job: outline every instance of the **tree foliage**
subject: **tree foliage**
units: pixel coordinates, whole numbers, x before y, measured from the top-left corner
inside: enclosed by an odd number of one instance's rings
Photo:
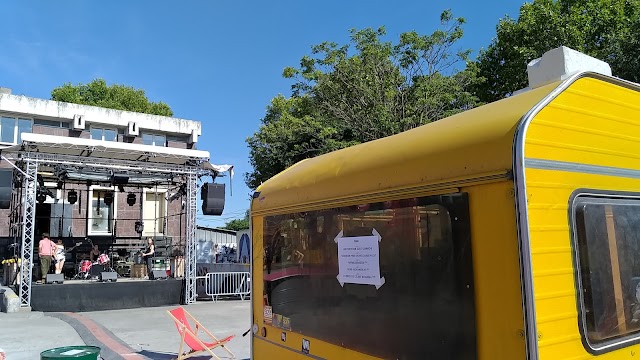
[[[237,231],[248,229],[250,228],[250,224],[249,211],[247,210],[243,219],[234,219],[226,223],[222,228],[222,229],[226,229],[230,230]]]
[[[497,35],[487,49],[480,52],[477,63],[478,75],[487,81],[473,88],[482,101],[488,102],[498,100],[528,85],[526,67],[529,62],[541,56],[547,51],[563,45],[584,53],[609,63],[615,76],[636,82],[640,80],[640,0],[535,0],[522,6],[517,21],[509,17],[501,19],[497,26]]]
[[[115,84],[108,86],[104,79],[96,79],[87,84],[72,85],[71,83],[67,83],[52,90],[51,95],[51,100],[122,110],[166,116],[174,116],[171,108],[165,102],[150,102],[146,95],[144,90],[134,88],[129,86]]]
[[[288,67],[282,75],[294,81],[290,98],[280,95],[271,100],[259,130],[247,139],[253,171],[244,175],[247,185],[254,190],[262,182],[275,175],[298,161],[352,145],[392,135],[442,118],[478,105],[477,98],[468,91],[476,82],[475,67],[459,71],[456,66],[466,63],[470,50],[455,51],[454,46],[463,35],[464,18],[454,18],[450,10],[441,14],[442,28],[429,35],[421,35],[415,32],[402,33],[396,44],[382,40],[386,33],[384,28],[375,29],[350,30],[350,43],[342,45],[332,42],[324,42],[312,47],[311,55],[302,57],[299,68]]]

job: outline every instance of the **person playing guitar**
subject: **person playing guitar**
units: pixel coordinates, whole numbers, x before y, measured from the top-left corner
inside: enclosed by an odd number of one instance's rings
[[[147,246],[142,252],[141,250],[141,254],[146,263],[147,267],[147,274],[149,280],[153,280],[152,261],[153,257],[155,253],[155,248],[153,240],[150,236],[148,239],[147,237]]]
[[[66,251],[71,251],[82,243],[76,243],[73,247],[66,249],[65,248],[61,239],[58,239],[56,244],[55,253],[55,260],[56,258],[55,267],[55,274],[59,274],[62,273],[63,268],[66,258]]]

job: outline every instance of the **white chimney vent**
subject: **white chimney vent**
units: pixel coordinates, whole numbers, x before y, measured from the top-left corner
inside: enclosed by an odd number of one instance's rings
[[[196,130],[194,129],[192,129],[191,135],[189,139],[189,144],[192,144],[197,143],[198,139],[198,134]]]
[[[567,47],[563,46],[547,51],[543,56],[530,62],[527,66],[527,70],[530,90],[556,81],[563,80],[576,73],[584,71],[591,71],[611,76],[611,69],[608,63],[582,53]]]
[[[138,136],[139,134],[139,128],[137,123],[132,121],[130,121],[129,123],[128,121],[128,126],[126,131],[126,135],[129,136]]]
[[[72,128],[75,130],[84,130],[85,128],[85,119],[84,115],[75,114],[73,120]]]

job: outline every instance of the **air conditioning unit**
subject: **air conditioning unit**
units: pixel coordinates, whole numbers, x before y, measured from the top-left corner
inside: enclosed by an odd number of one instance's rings
[[[132,121],[130,121],[129,123],[128,121],[128,126],[126,131],[126,135],[129,136],[139,136],[139,127],[137,123]]]
[[[564,46],[560,46],[546,52],[539,58],[533,60],[527,65],[527,69],[529,84],[529,88],[533,89],[550,83],[556,81],[561,81],[580,71],[591,71],[611,76],[612,72],[609,64],[603,61]]]
[[[75,130],[84,130],[85,128],[85,119],[84,115],[80,115],[76,114],[77,115],[74,115],[72,127]]]

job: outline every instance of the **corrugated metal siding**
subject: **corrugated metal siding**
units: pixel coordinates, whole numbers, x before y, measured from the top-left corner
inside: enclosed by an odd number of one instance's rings
[[[220,231],[214,229],[196,228],[196,237],[197,241],[202,242],[200,241],[212,242],[215,244],[237,244],[237,240],[236,235]]]
[[[570,196],[575,189],[584,188],[618,191],[636,191],[640,186],[640,180],[627,177],[609,176],[549,169],[526,168],[526,181],[532,261],[540,359],[588,359],[592,358],[583,345],[579,331],[578,313],[576,305],[576,291],[568,203]],[[640,170],[640,112],[638,92],[598,80],[586,78],[578,80],[541,111],[532,121],[526,135],[525,154],[527,160],[539,160]],[[636,345],[599,356],[608,359],[623,359],[640,352],[640,346]]]

